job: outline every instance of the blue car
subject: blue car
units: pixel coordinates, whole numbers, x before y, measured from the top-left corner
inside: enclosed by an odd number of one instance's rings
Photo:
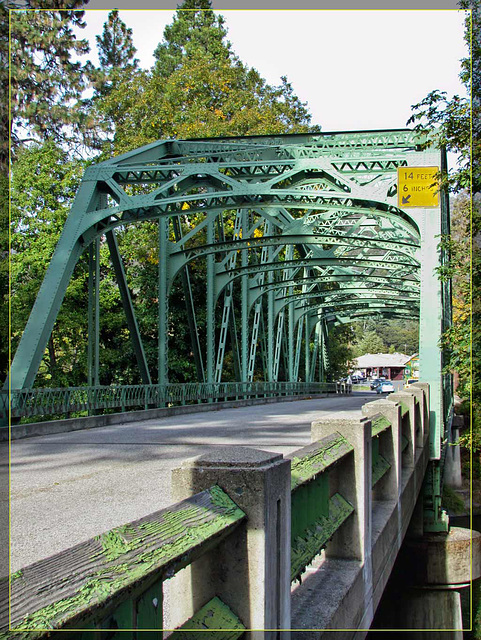
[[[391,380],[383,380],[379,382],[379,383],[375,388],[377,394],[386,393],[390,393],[394,392],[394,387]]]
[[[370,384],[370,388],[371,390],[375,390],[378,385],[386,379],[385,377],[381,377],[379,378],[375,378],[371,380]]]

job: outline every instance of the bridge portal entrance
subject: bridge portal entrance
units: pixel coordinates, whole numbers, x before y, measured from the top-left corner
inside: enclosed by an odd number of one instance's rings
[[[9,402],[13,419],[61,406],[65,412],[85,405],[91,412],[103,407],[156,406],[169,401],[169,344],[177,338],[168,314],[174,283],[181,284],[189,326],[196,377],[190,395],[212,399],[221,384],[231,384],[234,397],[241,397],[254,382],[275,394],[303,389],[297,385],[323,384],[329,375],[328,335],[332,327],[362,318],[420,318],[420,379],[430,384],[431,428],[430,515],[434,527],[440,520],[440,474],[441,444],[452,413],[451,377],[442,373],[443,355],[438,342],[451,320],[450,284],[439,281],[436,271],[447,259],[446,252],[438,247],[440,234],[449,233],[448,197],[433,186],[437,173],[446,169],[445,155],[411,130],[395,130],[159,141],[93,166],[86,171],[17,350],[3,394],[4,410]],[[89,255],[87,371],[86,387],[73,390],[35,389],[35,378],[76,263],[85,251]],[[137,364],[140,385],[102,388],[99,382],[100,359],[99,328],[100,245],[107,244]],[[121,229],[149,222],[155,233],[157,344],[155,360],[146,351],[117,237]],[[205,282],[201,305],[191,282],[194,267]],[[226,381],[226,360],[234,374]]]

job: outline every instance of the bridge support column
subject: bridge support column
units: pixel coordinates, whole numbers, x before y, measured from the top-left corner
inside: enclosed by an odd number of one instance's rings
[[[266,629],[290,629],[290,524],[291,520],[290,461],[283,459],[281,455],[244,447],[223,447],[216,451],[187,461],[181,467],[173,471],[172,483],[174,500],[184,499],[216,484],[226,492],[247,515],[246,526],[239,529],[210,553],[206,554],[176,577],[175,591],[180,595],[175,601],[175,620],[170,621],[174,627],[183,622],[215,595],[219,596],[239,617],[246,627],[254,630],[245,633],[248,640],[289,640],[289,631],[262,631]]]
[[[388,401],[392,402],[399,403],[402,409],[402,435],[407,438],[408,442],[406,449],[406,453],[405,466],[415,466],[416,456],[416,447],[422,447],[422,437],[420,420],[416,421],[416,404],[414,394],[402,391],[393,393],[388,396]]]
[[[444,473],[444,482],[449,486],[455,488],[462,488],[461,458],[459,440],[459,428],[453,427],[450,433],[450,438],[447,446]]]
[[[406,540],[401,549],[391,578],[377,613],[372,629],[405,630],[402,637],[408,640],[423,640],[428,636],[430,640],[463,640],[463,624],[468,629],[469,621],[463,621],[461,607],[461,593],[470,586],[471,581],[481,577],[481,533],[453,526],[448,534],[429,534],[423,537]],[[386,633],[386,638],[391,638],[391,634]]]

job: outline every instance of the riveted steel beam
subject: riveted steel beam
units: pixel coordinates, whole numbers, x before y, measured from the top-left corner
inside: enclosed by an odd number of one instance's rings
[[[240,380],[247,381],[257,374],[273,381],[279,378],[281,358],[286,357],[286,378],[292,381],[303,375],[308,379],[314,377],[318,359],[310,350],[310,337],[315,330],[315,348],[319,355],[319,376],[324,376],[329,364],[326,348],[326,325],[369,314],[382,314],[386,317],[418,316],[420,290],[426,292],[433,277],[426,272],[443,258],[435,255],[426,261],[426,252],[433,250],[434,227],[426,229],[426,214],[397,204],[397,168],[437,163],[435,152],[421,148],[426,141],[410,130],[393,130],[227,138],[212,140],[160,141],[88,168],[35,306],[36,317],[29,321],[12,366],[11,380],[14,387],[31,387],[73,268],[83,249],[104,234],[110,235],[117,226],[159,220],[159,381],[168,381],[168,307],[170,286],[178,273],[185,279],[190,261],[206,260],[206,353],[201,355],[200,340],[195,340],[199,363],[205,358],[208,381],[221,381],[227,334],[235,322],[234,305],[240,302],[240,358]],[[444,325],[449,321],[449,291],[446,287],[431,303],[437,308],[441,305]],[[224,292],[224,306],[217,352],[216,348],[216,300]],[[191,293],[184,285],[188,317],[196,322]],[[264,370],[255,373],[257,343],[262,346]],[[420,314],[427,326],[434,316],[423,301]],[[231,221],[237,213],[242,233],[234,233]],[[300,372],[300,351],[304,343],[304,373]],[[184,234],[175,233],[181,218]],[[92,307],[91,326],[96,322]],[[236,354],[236,340],[230,340]]]

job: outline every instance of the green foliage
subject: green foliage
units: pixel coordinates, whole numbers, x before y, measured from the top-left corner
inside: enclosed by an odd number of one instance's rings
[[[33,10],[39,3],[30,2],[27,10],[15,10],[10,12],[11,48],[11,95],[10,106],[12,119],[11,138],[14,150],[22,143],[30,140],[77,141],[85,123],[85,114],[82,109],[81,96],[88,83],[87,68],[81,62],[72,60],[72,54],[81,55],[88,52],[89,46],[86,40],[77,41],[71,26],[84,27],[83,11]],[[67,3],[72,7],[82,6],[84,2],[81,0]],[[46,3],[58,10],[59,3]]]
[[[352,334],[352,327],[348,325],[340,325],[330,329],[327,341],[327,345],[329,356],[329,365],[328,380],[335,380],[346,375],[348,370],[352,368],[352,360],[354,356],[352,349],[349,345]]]
[[[72,11],[85,4],[84,0],[25,0],[21,2],[9,1],[0,4],[0,116],[0,227],[1,241],[0,272],[0,294],[2,303],[6,303],[8,283],[8,200],[7,193],[9,161],[9,150],[14,157],[20,144],[32,139],[45,140],[78,140],[79,131],[85,128],[85,116],[81,108],[81,93],[86,84],[85,70],[79,62],[72,62],[71,53],[81,54],[89,49],[86,41],[77,42],[70,25],[82,26],[83,11]],[[0,353],[0,371],[5,372],[8,365],[8,304],[1,304],[0,321],[2,331]],[[72,108],[71,102],[77,103],[78,108]]]
[[[105,116],[116,122],[114,152],[124,152],[156,140],[175,137],[190,138],[308,131],[311,118],[305,104],[298,99],[286,78],[282,78],[279,87],[268,85],[255,69],[249,69],[235,56],[226,37],[223,17],[214,15],[207,0],[188,0],[176,13],[173,23],[165,28],[164,38],[155,51],[156,63],[152,71],[123,72],[109,94],[97,102],[98,118]]]
[[[88,103],[88,110],[90,114],[91,125],[89,133],[89,145],[96,150],[103,150],[104,155],[110,156],[112,152],[112,144],[116,129],[123,124],[117,120],[115,109],[111,112],[104,106],[104,99],[110,92],[122,82],[138,73],[139,62],[135,57],[136,49],[133,44],[132,31],[119,17],[119,11],[115,9],[109,13],[107,22],[104,24],[102,36],[96,36],[97,46],[100,64],[100,68],[91,71],[92,83],[95,89],[94,95]]]
[[[381,338],[375,330],[365,331],[360,340],[356,345],[355,349],[354,354],[357,357],[361,355],[371,353],[371,354],[382,353],[386,352],[386,346]]]
[[[119,11],[116,9],[109,13],[108,20],[104,25],[102,36],[96,36],[100,64],[102,69],[106,72],[111,72],[119,68],[129,68],[134,69],[138,68],[138,60],[134,58],[137,49],[133,46],[132,33],[132,29],[126,27],[125,23],[119,18]]]
[[[11,189],[11,294],[12,350],[14,351],[26,322],[61,232],[72,201],[77,190],[84,167],[82,163],[68,160],[67,154],[52,142],[43,145],[20,149],[12,174]],[[80,264],[68,287],[67,294],[49,343],[48,352],[38,378],[38,382],[47,386],[73,385],[79,381],[79,344],[81,337],[85,337],[85,315],[86,301],[84,281],[86,276],[84,265]]]
[[[463,60],[460,77],[467,89],[468,93],[471,97],[472,115],[471,119],[472,133],[471,147],[472,151],[472,188],[473,194],[479,194],[481,190],[481,74],[481,20],[479,0],[460,0],[460,8],[470,11],[466,15],[465,39],[470,49],[471,54],[467,59]],[[481,208],[478,203],[473,212],[473,227],[476,232],[480,231]]]
[[[0,376],[6,377],[8,366],[8,350],[9,340],[8,336],[9,326],[8,308],[9,278],[8,244],[8,178],[4,173],[0,173]]]
[[[167,80],[176,71],[181,69],[186,58],[192,58],[198,56],[207,56],[218,60],[220,64],[228,62],[233,56],[230,45],[225,39],[227,33],[223,16],[215,16],[211,6],[210,0],[185,0],[177,11],[172,24],[167,26],[164,31],[164,40],[159,44],[154,53],[156,61],[155,68],[155,74]]]
[[[353,348],[355,356],[358,357],[366,353],[404,353],[409,355],[418,352],[419,346],[419,324],[417,320],[372,319],[368,319],[361,322],[353,323],[354,331]]]
[[[421,133],[428,133],[439,148],[445,147],[447,151],[457,153],[459,158],[459,168],[453,169],[444,182],[456,190],[469,188],[471,175],[470,166],[470,100],[456,95],[449,99],[447,97],[447,92],[435,90],[430,93],[419,103],[411,107],[417,111],[409,118],[407,124],[418,123],[414,128]]]
[[[471,296],[471,260],[466,248],[469,244],[471,202],[467,192],[463,192],[455,198],[451,218],[451,232],[450,236],[442,238],[441,247],[449,253],[449,261],[438,270],[441,281],[452,281],[452,293],[453,323],[442,335],[442,345],[445,352],[447,371],[456,371],[459,378],[459,384],[457,392],[461,397],[469,397],[469,392],[471,368],[470,354],[471,346],[471,324],[470,320],[472,311]],[[473,254],[474,261],[479,260],[479,255]]]

